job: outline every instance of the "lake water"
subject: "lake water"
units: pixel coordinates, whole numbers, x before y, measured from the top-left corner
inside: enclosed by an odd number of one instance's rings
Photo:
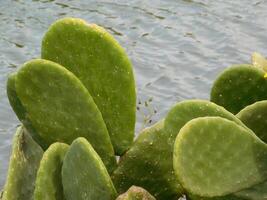
[[[26,61],[40,56],[40,46],[42,37],[49,26],[54,21],[63,17],[78,17],[105,27],[120,43],[126,50],[133,63],[138,94],[138,106],[136,132],[138,133],[141,128],[154,123],[163,117],[174,103],[186,99],[209,99],[209,93],[213,82],[218,73],[231,64],[249,63],[251,52],[258,51],[267,57],[267,0],[237,0],[233,1],[213,0],[154,0],[148,1],[142,0],[122,1],[60,0],[56,1],[50,0],[37,1],[21,0],[0,0],[0,189],[4,184],[10,155],[12,138],[15,130],[19,123],[8,102],[6,92],[6,82],[8,74],[14,72]]]

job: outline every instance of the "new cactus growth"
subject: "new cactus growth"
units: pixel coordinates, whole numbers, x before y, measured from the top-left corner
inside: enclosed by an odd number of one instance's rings
[[[19,127],[17,130],[13,140],[12,152],[9,165],[8,174],[3,194],[3,200],[33,200],[33,195],[35,184],[35,180],[40,161],[43,155],[43,151],[41,147],[33,140],[24,127]]]
[[[243,127],[229,120],[219,117],[204,117],[191,120],[181,129],[176,139],[174,149],[174,167],[175,173],[179,181],[182,185],[189,193],[205,197],[211,197],[222,196],[236,192],[256,185],[267,180],[267,145],[264,143],[254,134]]]
[[[67,200],[95,200],[99,199],[104,200],[113,200],[117,197],[117,193],[115,189],[107,171],[103,163],[98,155],[88,141],[84,138],[77,138],[71,145],[68,151],[65,156],[62,169],[62,178],[64,193]]]
[[[116,200],[156,200],[151,194],[142,188],[141,187],[133,186],[127,191],[127,192],[119,196]]]
[[[260,101],[246,107],[237,114],[236,116],[249,128],[262,140],[266,143],[267,143],[267,128],[266,130],[267,124],[267,100],[263,100],[265,101]]]
[[[188,100],[177,104],[168,112],[166,119],[150,128],[144,130],[139,136],[131,148],[123,157],[113,175],[113,180],[119,192],[124,192],[132,185],[137,185],[143,187],[158,199],[176,199],[182,194],[182,190],[177,180],[174,176],[173,165],[173,147],[175,139],[180,129],[190,120],[198,117],[211,116],[220,116],[229,119],[242,126],[246,126],[231,113],[227,111],[222,107],[208,101],[202,100]]]
[[[48,31],[45,35],[42,44],[42,58],[53,61],[62,65],[75,74],[89,91],[102,114],[108,130],[116,153],[120,155],[128,149],[133,142],[135,123],[136,98],[135,89],[135,83],[131,64],[124,50],[112,36],[101,27],[94,24],[89,24],[80,19],[72,18],[67,18],[59,20],[52,24]]]
[[[256,52],[255,51],[252,55],[252,62],[253,66],[261,69],[266,72],[267,72],[267,59],[263,56],[260,54]]]
[[[38,170],[35,185],[34,196],[34,200],[65,200],[65,197],[63,191],[61,172],[64,157],[69,147],[67,144],[61,143],[54,143],[45,151],[41,161],[40,166]]]
[[[46,143],[51,144],[58,141],[70,144],[75,139],[80,136],[87,138],[101,157],[109,170],[111,172],[116,164],[113,148],[104,122],[101,114],[90,95],[78,78],[65,68],[53,62],[41,59],[37,59],[28,62],[18,71],[16,79],[16,91],[21,102],[27,112],[29,120],[34,128],[40,135],[40,136]]]
[[[263,100],[267,100],[267,79],[263,77],[265,74],[263,70],[257,68],[250,65],[240,65],[238,66],[234,66],[227,69],[221,73],[214,83],[211,92],[211,101],[217,104],[222,106],[231,112],[235,114],[247,106],[255,102]]]

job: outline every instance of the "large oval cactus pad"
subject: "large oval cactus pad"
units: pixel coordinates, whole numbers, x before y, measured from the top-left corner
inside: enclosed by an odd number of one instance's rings
[[[61,173],[63,162],[64,157],[69,147],[67,144],[61,143],[54,143],[45,151],[41,161],[40,166],[38,170],[36,179],[35,183],[34,200],[64,200],[65,198],[63,190]]]
[[[140,187],[134,186],[132,186],[127,192],[119,196],[116,200],[156,200],[151,194],[144,189]]]
[[[3,200],[33,200],[33,195],[34,191],[36,174],[39,167],[40,161],[43,155],[43,151],[41,147],[36,143],[26,131],[25,127],[19,127],[17,130],[13,141],[12,152],[9,165],[7,180],[4,189]]]
[[[104,122],[101,114],[89,93],[76,76],[63,67],[53,62],[41,59],[37,59],[28,62],[18,71],[16,79],[16,89],[18,96],[27,112],[31,124],[44,140],[49,144],[56,142],[63,142],[69,144],[78,137],[82,136],[89,140],[103,160],[109,170],[112,171],[116,163],[113,148]]]
[[[221,117],[204,117],[191,120],[181,129],[176,139],[174,149],[174,169],[178,179],[181,184],[189,193],[205,197],[209,197],[222,196],[233,193],[260,183],[267,179],[267,145],[260,140],[256,135],[233,122]]]
[[[267,143],[267,101],[265,100],[261,101],[260,101],[248,106],[241,110],[236,116],[249,128],[262,140],[266,143]]]
[[[31,123],[28,118],[26,111],[17,95],[15,84],[16,77],[16,73],[13,73],[9,75],[7,83],[7,94],[9,101],[10,104],[12,108],[16,114],[18,118],[23,124],[36,142],[44,149],[45,149],[49,146],[48,145],[40,136],[32,126]]]
[[[264,77],[264,71],[255,67],[248,65],[241,65],[237,66],[234,66],[227,69],[222,72],[218,77],[214,83],[212,88],[210,97],[211,101],[217,104],[222,106],[231,112],[235,114],[245,107],[257,101],[263,100],[267,100],[267,81]]]
[[[42,44],[42,58],[53,61],[62,65],[75,74],[81,80],[92,96],[102,114],[107,127],[116,153],[121,155],[132,143],[134,135],[135,119],[136,102],[135,83],[131,64],[124,50],[110,34],[102,28],[94,24],[87,24],[84,20],[73,18],[65,18],[55,22],[49,29],[45,35]]]
[[[67,200],[94,200],[98,199],[105,200],[112,200],[116,198],[117,194],[112,182],[106,169],[103,163],[98,155],[90,144],[86,139],[82,138],[77,138],[71,145],[68,152],[66,153],[62,169],[62,179],[64,192]]]

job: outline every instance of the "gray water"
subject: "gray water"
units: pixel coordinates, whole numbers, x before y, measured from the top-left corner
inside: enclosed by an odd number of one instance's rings
[[[174,103],[186,99],[209,99],[209,92],[213,82],[218,73],[231,64],[249,63],[251,52],[258,51],[267,57],[267,1],[261,0],[235,0],[231,1],[219,0],[153,0],[149,1],[141,0],[124,1],[56,0],[31,1],[27,0],[0,0],[0,188],[4,186],[11,148],[11,143],[14,132],[19,123],[8,102],[6,92],[6,82],[8,74],[14,72],[26,61],[40,56],[40,46],[42,37],[51,23],[57,19],[64,17],[78,17],[105,27],[120,43],[126,50],[133,63],[138,94],[138,105],[136,133],[143,127],[154,123],[163,117]]]

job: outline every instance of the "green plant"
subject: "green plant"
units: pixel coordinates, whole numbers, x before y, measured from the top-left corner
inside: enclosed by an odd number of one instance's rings
[[[26,109],[28,118],[32,125],[44,141],[49,144],[56,142],[64,142],[69,144],[78,137],[82,136],[88,139],[102,158],[108,169],[112,171],[116,164],[113,148],[104,122],[101,114],[89,93],[79,80],[72,73],[61,66],[53,62],[41,59],[37,59],[25,63],[21,69],[17,72],[15,84],[17,94],[24,108]]]
[[[103,163],[100,158],[96,152],[90,144],[85,138],[77,138],[70,146],[69,150],[66,154],[64,160],[62,168],[62,180],[64,192],[66,199],[71,200],[97,200],[95,199],[108,200],[114,199],[118,196],[115,188]]]
[[[175,200],[186,195],[188,199],[197,200],[262,200],[267,198],[267,143],[266,125],[267,109],[267,82],[265,72],[267,60],[255,52],[252,57],[252,65],[239,65],[225,70],[214,83],[211,93],[211,102],[206,100],[187,100],[175,104],[163,119],[142,131],[134,142],[135,109],[136,97],[134,79],[131,64],[125,52],[115,39],[101,27],[75,18],[65,18],[54,22],[45,35],[42,44],[42,59],[34,59],[24,64],[17,72],[10,75],[7,82],[7,93],[10,104],[23,126],[19,127],[15,135],[6,185],[0,199],[5,200],[116,200]],[[151,124],[151,118],[155,112],[150,105],[152,98],[148,98],[143,107],[139,100],[137,108],[141,113],[144,109],[149,112],[143,121]],[[118,165],[114,154],[120,155]]]
[[[133,142],[135,123],[136,98],[134,77],[131,64],[126,53],[114,38],[104,29],[94,24],[89,24],[83,20],[75,18],[65,18],[54,22],[44,36],[42,44],[42,58],[53,61],[60,64],[75,74],[89,91],[102,114],[104,120],[108,130],[116,153],[119,155],[123,154],[130,146]]]
[[[236,122],[238,124],[245,127],[245,125],[236,117],[231,113],[227,111],[222,107],[208,101],[202,100],[188,100],[176,104],[168,113],[165,120],[163,120],[150,128],[145,129],[138,137],[130,150],[124,155],[119,163],[118,167],[113,174],[113,180],[119,192],[124,192],[132,185],[136,185],[141,186],[147,190],[158,199],[177,199],[183,192],[179,182],[174,175],[173,166],[173,147],[175,139],[180,129],[189,121],[195,118],[209,116],[220,116]]]

